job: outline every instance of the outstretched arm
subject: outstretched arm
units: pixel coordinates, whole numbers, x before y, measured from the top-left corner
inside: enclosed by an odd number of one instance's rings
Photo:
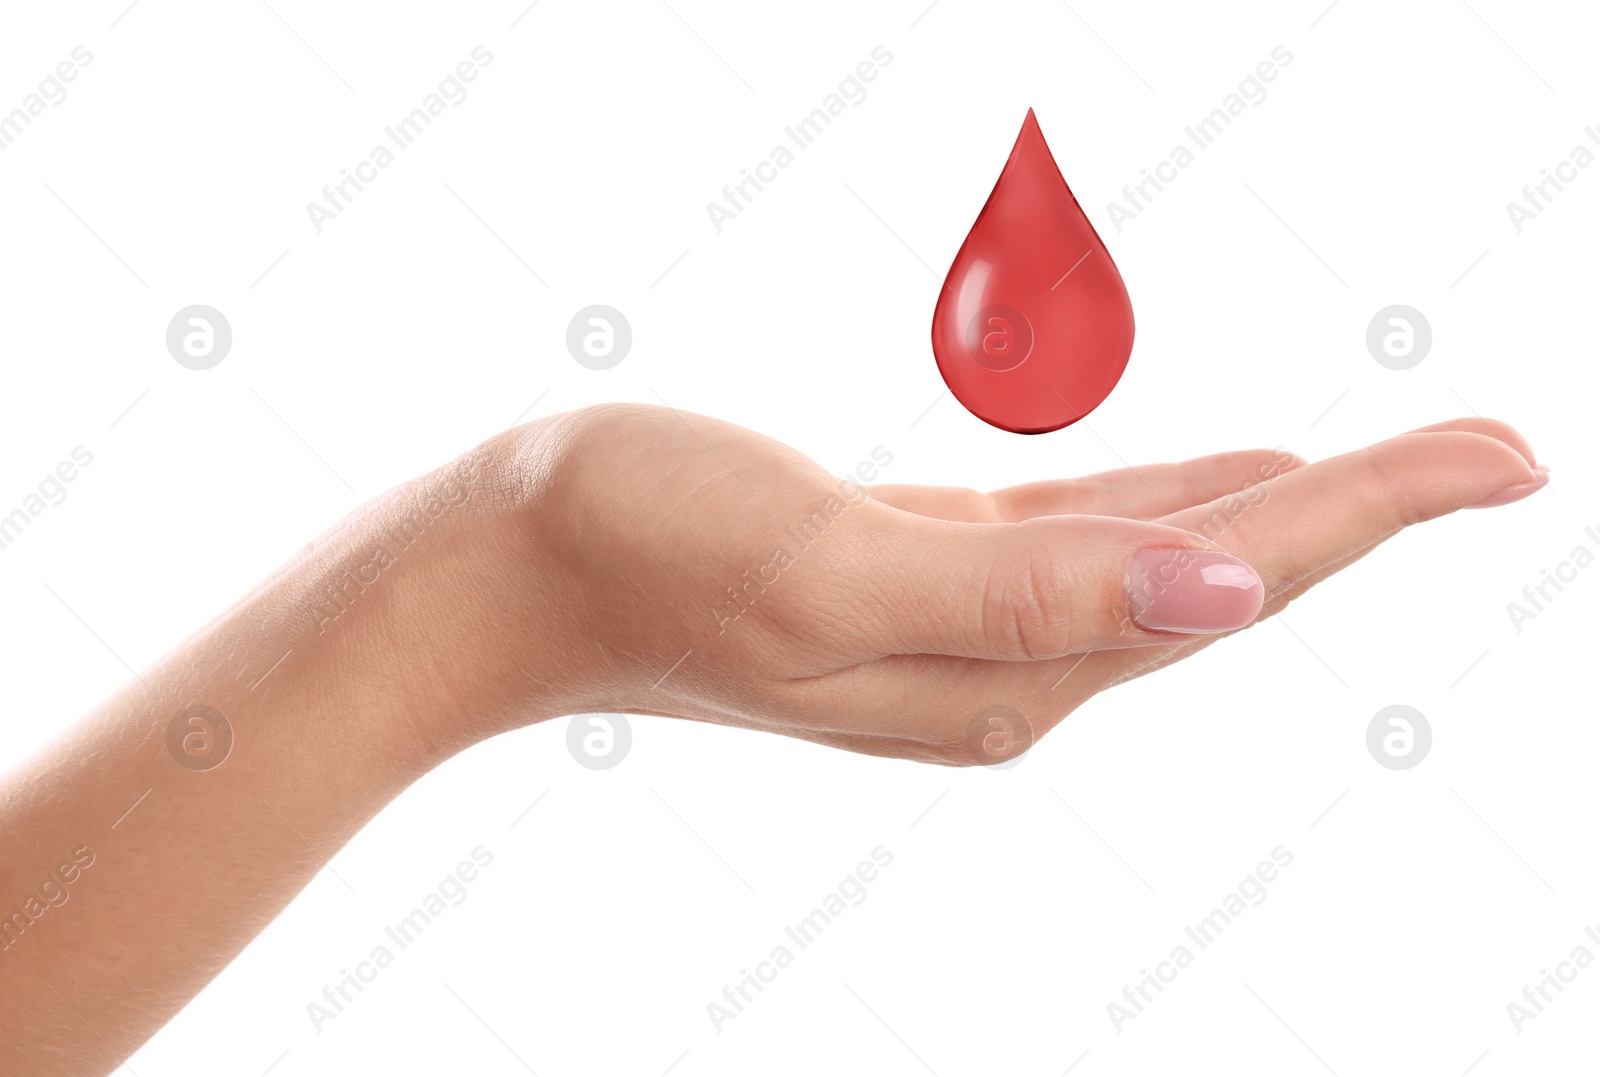
[[[462,459],[366,505],[0,783],[0,1073],[103,1074],[115,1068],[231,961],[366,821],[418,776],[465,746],[507,729],[561,714],[628,710],[754,727],[859,751],[948,764],[992,763],[1021,750],[1097,691],[1184,657],[1269,614],[1404,527],[1472,505],[1506,503],[1538,490],[1546,476],[1514,430],[1481,420],[1444,424],[1316,465],[1266,450],[987,493],[844,483],[793,451],[738,427],[661,408],[609,406],[556,417],[503,434]],[[999,699],[1024,718],[1023,739],[972,737],[974,714]]]

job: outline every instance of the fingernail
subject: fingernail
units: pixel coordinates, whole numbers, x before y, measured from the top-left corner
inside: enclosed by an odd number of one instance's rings
[[[1524,499],[1546,486],[1549,480],[1549,466],[1541,465],[1533,469],[1535,478],[1513,484],[1467,507],[1472,508],[1486,508],[1502,506]]]
[[[1195,549],[1150,549],[1135,554],[1130,560],[1124,578],[1129,613],[1133,621],[1145,630],[1192,634],[1207,634],[1233,630],[1252,624],[1263,605],[1265,589],[1258,575],[1248,564],[1224,553]]]

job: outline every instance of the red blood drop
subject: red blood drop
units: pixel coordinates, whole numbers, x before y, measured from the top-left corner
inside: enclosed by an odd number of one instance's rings
[[[1111,393],[1126,366],[1134,338],[1134,319],[1125,285],[1111,257],[1064,180],[1030,109],[999,179],[950,268],[935,308],[932,330],[934,354],[944,380],[955,397],[974,415],[996,427],[1018,433],[1044,433],[1083,419]]]

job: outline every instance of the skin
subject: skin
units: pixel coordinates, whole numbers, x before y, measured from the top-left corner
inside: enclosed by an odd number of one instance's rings
[[[499,435],[464,458],[369,502],[0,782],[0,913],[18,908],[49,879],[66,882],[70,900],[48,905],[0,956],[0,1073],[106,1074],[141,1045],[244,948],[350,837],[408,784],[461,749],[520,725],[584,711],[649,713],[762,729],[859,752],[953,765],[988,763],[1020,751],[1097,692],[1201,651],[1219,637],[1146,632],[1127,617],[1123,575],[1129,555],[1150,548],[1223,549],[1253,566],[1267,589],[1261,620],[1400,530],[1544,478],[1527,443],[1505,424],[1479,419],[1444,423],[1316,464],[1273,451],[1248,451],[998,491],[890,486],[859,494],[795,451],[731,424],[663,408],[613,404],[546,419]],[[197,702],[217,709],[233,731],[233,748],[214,769],[181,767],[167,737],[175,715]],[[967,738],[970,718],[998,702],[1022,712],[1029,728],[998,757],[975,756]],[[718,603],[782,544],[793,558],[738,616]],[[844,506],[808,547],[784,537],[832,497]],[[408,516],[426,521],[411,542],[374,569],[373,550]],[[342,608],[328,599],[352,569],[368,581]]]

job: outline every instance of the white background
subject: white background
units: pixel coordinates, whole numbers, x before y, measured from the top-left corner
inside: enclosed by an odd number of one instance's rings
[[[885,481],[997,485],[1279,443],[1315,459],[1474,410],[1517,423],[1555,472],[1549,489],[1514,507],[1457,516],[1402,535],[1274,622],[1089,703],[1010,771],[956,771],[847,755],[762,735],[635,717],[632,754],[605,773],[577,766],[559,720],[481,745],[424,779],[367,828],[219,979],[128,1063],[141,1075],[478,1072],[564,1074],[1123,1074],[1164,1072],[1512,1074],[1592,1067],[1600,971],[1587,971],[1519,1034],[1505,1008],[1600,923],[1593,667],[1600,567],[1587,570],[1519,633],[1505,607],[1597,529],[1593,307],[1600,168],[1590,168],[1519,234],[1504,208],[1599,125],[1590,10],[1503,0],[1202,5],[1024,2],[734,4],[709,0],[352,5],[121,1],[3,9],[0,108],[9,110],[80,43],[95,60],[0,156],[4,392],[0,402],[0,510],[9,511],[80,443],[95,461],[0,558],[0,646],[8,671],[0,766],[23,757],[358,503],[518,420],[614,399],[669,403],[763,430],[844,474],[880,443],[895,454]],[[1140,327],[1126,378],[1087,423],[1032,439],[987,428],[945,394],[927,343],[935,292],[1030,107],[1126,279]],[[316,1032],[305,1008],[480,843],[496,858],[469,891],[339,1017]],[[895,860],[850,910],[721,1033],[705,1008],[880,843]],[[304,210],[480,43],[495,59],[454,106],[319,235]],[[1105,1008],[1280,843],[1295,861],[1138,1019],[1116,1030]],[[704,209],[880,44],[893,64],[721,235]],[[1295,58],[1254,105],[1119,234],[1104,209],[1280,44]],[[207,373],[181,369],[164,349],[167,320],[193,302],[217,306],[233,324],[233,352]],[[619,307],[634,327],[632,354],[608,372],[584,370],[564,350],[566,322],[591,302]],[[1412,371],[1379,367],[1363,342],[1370,317],[1395,302],[1426,313],[1435,344]],[[1397,702],[1426,714],[1435,744],[1415,770],[1382,769],[1364,745],[1370,717]]]

